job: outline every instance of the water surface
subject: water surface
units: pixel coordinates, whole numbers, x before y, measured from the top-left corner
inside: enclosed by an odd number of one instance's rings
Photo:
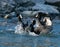
[[[60,20],[53,20],[53,29],[51,34],[46,35],[34,36],[28,35],[24,35],[16,34],[14,33],[15,27],[17,24],[14,20],[10,19],[12,20],[8,20],[6,19],[0,18],[0,47],[60,47]]]

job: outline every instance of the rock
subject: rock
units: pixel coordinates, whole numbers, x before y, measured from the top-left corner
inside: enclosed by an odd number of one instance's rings
[[[29,1],[31,0],[20,0],[16,1],[18,0],[13,0],[16,4],[20,4],[25,3]]]
[[[17,0],[19,1],[15,0],[14,1],[18,4],[20,4],[28,2],[40,3],[44,4],[45,0]]]
[[[60,13],[60,7],[59,7],[57,9]]]
[[[15,7],[15,2],[12,0],[1,0],[0,3],[0,14],[1,16],[7,14],[11,13],[11,12]]]
[[[11,2],[11,5],[10,3],[3,0],[0,2],[0,15],[3,15],[11,13],[12,9],[13,11],[14,5],[13,6]]]
[[[34,15],[38,13],[37,11],[24,11],[20,13],[23,15],[21,16],[30,17],[31,16],[32,17],[36,16]]]
[[[55,1],[51,0],[44,0],[47,2],[52,3],[59,2],[60,0],[53,0]]]
[[[30,0],[17,0],[19,1],[15,0],[14,1],[17,5],[16,6],[18,7],[23,6],[21,7],[26,7],[35,5],[35,3]]]
[[[60,2],[51,3],[47,2],[44,3],[47,4],[55,6],[60,7]]]
[[[52,0],[50,1],[46,1],[45,4],[53,5],[56,6],[60,7],[60,0],[53,0],[55,1]]]
[[[20,13],[22,11],[38,11],[51,13],[59,13],[57,9],[56,11],[56,7],[50,5],[40,4],[36,3],[38,4],[35,4],[34,6],[22,7],[17,7],[15,10]]]
[[[32,11],[33,10],[35,9],[41,11],[39,12],[43,12],[54,13],[59,13],[59,12],[56,8],[56,7],[50,5],[40,4],[36,4],[36,5],[32,7]]]
[[[32,2],[37,3],[44,4],[45,2],[45,0],[31,0]]]
[[[21,7],[17,7],[19,8],[15,8],[15,10],[18,14],[19,13],[23,11],[27,11],[28,9],[29,8]]]
[[[34,6],[36,4],[34,2],[30,1],[28,1],[28,2],[20,4],[20,6],[25,7]]]

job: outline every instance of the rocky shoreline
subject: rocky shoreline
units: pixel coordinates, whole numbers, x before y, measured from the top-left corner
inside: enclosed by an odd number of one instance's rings
[[[44,12],[53,13],[55,15],[57,12],[59,15],[60,12],[57,11],[60,11],[60,10],[57,4],[56,3],[57,6],[49,4],[50,3],[45,3],[47,2],[43,0],[43,1],[40,0],[40,1],[36,1],[36,2],[33,0],[21,0],[23,1],[19,0],[18,1],[16,0],[1,0],[0,3],[0,17],[5,17],[7,15],[11,15],[8,17],[16,17],[16,15],[22,13],[24,11],[34,11],[32,12],[37,11]],[[39,2],[41,1],[41,3]],[[57,1],[56,0],[56,2],[57,2]],[[46,6],[46,4],[47,4],[47,5]]]

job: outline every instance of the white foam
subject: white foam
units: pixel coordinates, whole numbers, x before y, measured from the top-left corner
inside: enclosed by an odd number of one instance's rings
[[[29,35],[36,36],[40,36],[38,35],[33,32],[29,32]]]
[[[24,30],[21,24],[18,24],[15,28],[15,34],[25,35],[29,34],[27,35],[35,36],[39,36],[33,32],[28,31],[28,32]]]
[[[26,33],[23,28],[22,25],[23,24],[18,24],[15,28],[15,33],[18,34],[25,34]]]

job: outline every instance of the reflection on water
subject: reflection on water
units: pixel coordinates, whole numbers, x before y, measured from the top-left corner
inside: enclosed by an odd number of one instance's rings
[[[14,34],[14,27],[17,25],[15,23],[11,23],[7,22],[9,23],[5,22],[8,20],[5,21],[5,18],[4,20],[0,19],[0,47],[60,47],[60,31],[59,26],[60,28],[60,24],[59,20],[56,21],[55,19],[53,22],[53,29],[51,34],[45,35],[36,36],[24,35]],[[11,30],[12,30],[12,31],[11,32]]]

